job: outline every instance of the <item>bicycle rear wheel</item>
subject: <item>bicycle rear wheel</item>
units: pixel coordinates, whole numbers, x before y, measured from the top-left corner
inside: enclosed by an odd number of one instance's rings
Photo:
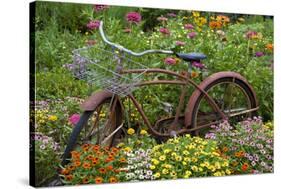
[[[97,144],[103,146],[115,146],[120,142],[121,138],[121,130],[119,130],[113,134],[113,133],[122,123],[122,111],[120,102],[116,99],[112,97],[106,99],[97,105],[95,109],[91,111],[87,111],[83,112],[79,121],[76,125],[72,132],[67,146],[64,153],[63,158],[62,164],[66,164],[66,159],[70,157],[70,152],[78,146],[86,143],[93,144]]]
[[[204,89],[211,98],[213,99],[220,109],[226,116],[230,124],[234,124],[245,119],[246,118],[254,116],[256,114],[256,110],[252,111],[257,107],[257,103],[254,92],[252,89],[242,76],[237,73],[237,77],[231,77],[223,76],[205,84]],[[191,128],[199,128],[200,126],[207,125],[211,123],[222,121],[222,119],[218,112],[215,111],[210,105],[206,97],[203,93],[196,96],[192,110],[191,123]],[[205,135],[210,129],[210,125],[206,127],[197,130],[192,133],[198,136],[205,137]]]

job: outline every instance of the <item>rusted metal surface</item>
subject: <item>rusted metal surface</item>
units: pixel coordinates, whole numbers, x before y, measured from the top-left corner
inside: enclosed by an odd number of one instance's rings
[[[85,111],[90,111],[94,110],[97,106],[98,105],[105,100],[113,96],[113,94],[107,91],[101,91],[94,93],[83,102],[80,106],[81,109]]]
[[[149,73],[162,73],[175,76],[182,79],[187,79],[186,75],[180,74],[179,74],[176,72],[171,71],[163,69],[155,68],[151,68],[153,69],[134,69],[122,70],[121,74],[134,73],[144,73],[142,72]]]
[[[228,72],[219,72],[212,75],[207,78],[202,82],[201,82],[197,88],[197,90],[195,90],[190,98],[186,108],[185,119],[185,126],[187,127],[191,126],[192,116],[192,112],[194,105],[195,107],[196,99],[201,95],[202,91],[207,98],[208,96],[206,92],[203,92],[206,87],[213,82],[221,78],[223,78],[227,77],[237,79],[243,81],[249,88],[253,94],[253,95],[256,101],[256,95],[252,88],[248,83],[246,79],[239,74],[234,72],[226,71]],[[215,108],[215,109],[213,110],[215,111],[219,110],[218,113],[221,112],[223,114],[220,109],[218,109],[214,107],[217,106],[216,103],[209,97],[210,99],[207,101],[212,100],[209,102],[212,102],[216,105],[214,106],[211,106]],[[224,118],[223,116],[222,119]]]
[[[142,86],[150,85],[161,84],[171,84],[182,85],[186,85],[186,82],[182,81],[174,80],[154,80],[156,81],[151,81],[141,82],[134,85],[139,87]]]

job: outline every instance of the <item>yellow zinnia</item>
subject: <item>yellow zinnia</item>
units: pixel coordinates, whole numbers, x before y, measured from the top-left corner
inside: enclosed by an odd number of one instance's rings
[[[129,135],[133,135],[135,132],[136,131],[132,128],[129,128],[127,131],[127,132]]]
[[[58,119],[57,116],[53,115],[49,116],[48,120],[52,121],[56,121]]]

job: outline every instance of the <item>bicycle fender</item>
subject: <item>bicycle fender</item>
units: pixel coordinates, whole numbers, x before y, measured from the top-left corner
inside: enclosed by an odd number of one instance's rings
[[[80,108],[84,111],[91,111],[95,110],[95,109],[98,105],[104,101],[109,98],[111,98],[115,95],[113,93],[103,90],[104,91],[99,91],[95,93],[94,93],[83,102],[80,106]]]
[[[185,125],[186,127],[190,127],[192,123],[191,124],[192,118],[192,112],[194,105],[195,107],[196,100],[201,94],[204,89],[210,84],[216,80],[227,77],[233,78],[235,80],[239,80],[243,82],[244,82],[244,84],[248,86],[254,96],[256,103],[257,101],[256,95],[252,87],[245,78],[238,73],[229,71],[224,71],[222,72],[215,73],[203,80],[199,85],[199,89],[197,88],[192,94],[187,105],[185,113]],[[258,102],[257,105],[258,107]]]

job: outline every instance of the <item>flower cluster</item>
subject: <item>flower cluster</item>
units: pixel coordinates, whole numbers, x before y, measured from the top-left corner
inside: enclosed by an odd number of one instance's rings
[[[109,8],[109,6],[107,5],[93,5],[93,8],[96,12],[100,12],[105,10]]]
[[[125,154],[127,158],[127,166],[121,169],[122,170],[126,173],[122,172],[119,174],[120,180],[129,181],[136,181],[149,180],[153,180],[154,178],[152,170],[150,170],[151,165],[150,160],[150,149],[145,150],[141,149],[130,152],[125,152]]]
[[[249,119],[238,124],[234,127],[230,126],[228,122],[224,122],[217,126],[213,126],[214,130],[207,134],[206,137],[217,141],[219,145],[221,155],[231,159],[231,165],[233,170],[237,173],[256,173],[273,172],[273,131],[267,126],[272,124],[268,123],[264,126],[260,117],[254,117],[253,119]]]
[[[60,146],[57,142],[53,141],[53,139],[52,138],[42,134],[43,133],[36,133],[31,136],[31,140],[34,140],[35,141],[35,145],[38,145],[40,150],[44,150],[48,148],[52,149],[54,151],[58,151],[60,148]]]
[[[92,20],[88,22],[87,27],[89,30],[94,30],[98,29],[100,25],[100,21],[98,20]]]
[[[216,142],[205,140],[198,137],[192,137],[189,135],[185,135],[187,136],[171,139],[170,139],[165,143],[156,146],[152,149],[151,158],[151,169],[153,170],[155,179],[166,179],[187,178],[191,177],[214,176],[219,176],[228,175],[232,173],[228,168],[229,164],[228,160],[221,157],[217,150]]]
[[[61,175],[63,179],[64,183],[72,184],[76,185],[77,184],[83,184],[94,183],[98,184],[103,183],[115,183],[119,181],[118,177],[116,175],[121,172],[120,168],[126,164],[127,160],[120,152],[118,148],[100,147],[99,145],[85,144],[79,149],[71,152],[71,158],[70,163],[61,170]]]

